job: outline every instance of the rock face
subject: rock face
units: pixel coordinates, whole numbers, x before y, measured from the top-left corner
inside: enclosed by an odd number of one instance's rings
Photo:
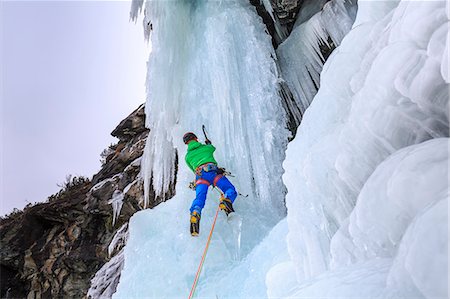
[[[121,123],[111,134],[120,140],[117,145],[111,146],[106,153],[103,167],[91,180],[84,178],[70,178],[61,191],[49,198],[49,202],[29,206],[22,212],[17,212],[0,220],[0,238],[1,298],[86,298],[94,275],[111,257],[108,253],[108,247],[115,235],[116,231],[122,228],[121,232],[131,216],[142,208],[143,192],[143,182],[139,175],[140,169],[140,161],[148,131],[144,126],[145,120],[143,104]],[[157,200],[150,198],[149,208],[159,204]],[[118,252],[121,248],[115,248],[113,252]]]
[[[299,23],[306,21],[316,13],[321,10],[326,2],[331,0],[267,0],[266,4],[270,4],[270,8],[264,5],[263,1],[257,0],[249,0],[252,5],[255,6],[258,13],[261,17],[267,28],[269,33],[272,37],[272,42],[275,48],[285,40],[292,31],[296,22]]]

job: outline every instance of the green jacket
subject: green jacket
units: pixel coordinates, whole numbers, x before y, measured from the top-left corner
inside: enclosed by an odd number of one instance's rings
[[[195,172],[196,168],[201,165],[207,163],[213,163],[217,165],[217,163],[214,158],[213,154],[216,148],[212,144],[208,145],[204,145],[194,140],[194,141],[189,142],[187,152],[185,158],[186,163],[193,172]]]

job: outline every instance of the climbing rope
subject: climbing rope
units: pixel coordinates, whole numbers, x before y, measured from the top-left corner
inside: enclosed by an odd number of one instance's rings
[[[193,298],[198,281],[204,263],[211,239],[214,229],[218,215],[220,208],[220,206],[218,206],[214,220],[209,234],[205,248],[199,265],[194,282],[192,286],[190,294],[188,298],[189,299]]]

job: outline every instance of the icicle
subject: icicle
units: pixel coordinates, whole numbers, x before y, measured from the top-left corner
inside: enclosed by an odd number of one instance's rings
[[[307,21],[301,24],[296,24],[296,27],[287,40],[278,47],[277,54],[279,59],[282,76],[286,81],[295,99],[295,105],[299,107],[300,113],[294,116],[298,122],[301,116],[310,104],[318,89],[320,84],[320,73],[322,70],[325,59],[320,48],[324,46],[328,48],[339,45],[345,34],[351,29],[355,16],[355,5],[352,1],[334,0],[325,4],[322,10],[314,15]],[[329,44],[330,39],[334,45]]]
[[[114,226],[116,221],[118,218],[120,214],[121,209],[123,204],[124,194],[119,190],[115,190],[113,194],[111,199],[107,202],[112,205],[113,211],[113,221],[112,225]]]
[[[122,248],[126,244],[128,237],[128,223],[125,223],[121,228],[117,230],[113,238],[108,247],[108,255],[111,257],[115,251]]]
[[[132,0],[131,5],[130,15],[130,19],[135,22],[136,21],[139,14],[141,13],[144,0]]]
[[[124,251],[123,249],[109,261],[105,264],[102,267],[94,276],[91,281],[91,286],[87,294],[88,298],[111,298],[115,292],[119,281],[124,264]]]
[[[146,114],[146,125],[150,130],[142,163],[142,175],[145,179],[147,202],[151,197],[154,188],[156,196],[164,196],[174,181],[177,152],[179,156],[174,197],[152,209],[148,209],[134,215],[130,223],[130,238],[126,248],[127,263],[138,263],[130,273],[127,264],[123,276],[123,287],[119,286],[116,298],[129,297],[127,283],[135,280],[134,276],[145,266],[146,284],[138,287],[140,296],[167,297],[179,296],[185,292],[186,282],[192,280],[192,271],[198,264],[197,256],[205,243],[192,241],[187,224],[190,205],[195,195],[186,185],[195,177],[184,161],[186,146],[182,140],[183,134],[192,130],[203,143],[202,124],[207,127],[209,137],[216,148],[215,159],[235,175],[229,178],[239,192],[250,195],[246,198],[238,197],[235,202],[236,211],[242,216],[242,231],[239,223],[235,238],[227,238],[233,232],[225,222],[223,212],[219,216],[217,229],[210,250],[214,253],[208,256],[207,270],[215,273],[214,283],[199,284],[198,296],[207,297],[212,294],[223,295],[227,290],[216,291],[219,280],[235,259],[244,259],[249,253],[286,214],[284,202],[285,189],[281,179],[283,172],[282,162],[289,135],[286,125],[286,119],[279,93],[279,78],[272,41],[254,7],[246,0],[220,2],[212,1],[148,1],[145,8],[146,18],[152,21],[153,30],[151,35],[152,51],[148,66]],[[212,191],[202,212],[202,232],[207,231],[213,218],[210,213],[217,208],[218,196]],[[199,239],[203,240],[208,234],[200,233]],[[235,242],[226,244],[226,238]]]
[[[273,12],[273,8],[270,0],[261,0],[262,4],[263,2],[264,7],[271,17],[274,23],[275,30],[277,35],[276,40],[277,38],[277,42],[281,43],[283,41],[288,37],[289,33],[286,27],[283,26],[280,22],[278,18]]]

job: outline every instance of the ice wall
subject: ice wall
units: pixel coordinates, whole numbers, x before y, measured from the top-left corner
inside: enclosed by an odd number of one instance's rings
[[[231,179],[242,193],[251,193],[248,199],[238,198],[235,207],[244,219],[239,259],[235,239],[224,216],[220,214],[198,289],[198,296],[208,298],[264,297],[275,298],[356,298],[446,298],[448,274],[448,149],[449,145],[448,90],[448,1],[359,1],[357,17],[352,29],[326,63],[321,74],[319,91],[306,111],[296,138],[288,147],[283,178],[288,190],[286,200],[288,216],[271,229],[284,213],[282,201],[285,190],[279,179],[286,135],[282,110],[277,98],[277,74],[270,40],[254,10],[246,2],[234,1],[213,2],[157,1],[147,3],[144,21],[148,34],[153,27],[153,52],[149,65],[147,115],[151,117],[148,124],[154,131],[149,139],[145,173],[162,195],[173,178],[175,150],[179,151],[182,163],[184,147],[179,137],[187,130],[199,131],[201,124],[205,123],[215,144],[219,163],[234,171],[237,177]],[[217,196],[211,192],[202,217],[201,236],[193,240],[189,235],[187,211],[194,195],[184,187],[193,175],[180,164],[175,197],[151,210],[139,212],[131,219],[124,268],[115,298],[168,297],[186,297],[189,293],[217,204]],[[304,39],[316,42],[326,29],[313,17],[310,35],[292,35],[292,44],[302,48]],[[313,62],[319,55],[310,42],[303,50]],[[289,71],[299,71],[298,64],[286,65]],[[294,46],[290,54],[296,56]]]
[[[198,288],[198,295],[225,298],[237,291],[236,286],[248,278],[240,274],[229,277],[230,288],[221,287],[224,276],[238,266],[237,256],[245,259],[268,233],[287,214],[284,202],[285,188],[282,182],[282,163],[289,133],[286,127],[285,115],[278,93],[278,75],[271,40],[254,8],[246,1],[148,1],[145,5],[144,25],[153,29],[151,33],[152,52],[148,65],[146,117],[150,130],[144,155],[142,170],[148,185],[152,184],[158,196],[163,196],[174,179],[175,168],[175,151],[180,154],[175,197],[151,210],[139,212],[130,221],[129,240],[125,249],[125,264],[115,298],[170,297],[188,296],[194,278],[218,202],[218,194],[211,189],[202,217],[200,238],[192,238],[189,233],[189,207],[195,195],[187,186],[194,176],[184,163],[185,146],[182,141],[183,133],[193,131],[202,139],[201,125],[206,125],[210,138],[217,149],[215,156],[219,164],[235,174],[230,179],[240,192],[250,196],[236,198],[235,209],[243,219],[241,245],[238,253],[237,242],[223,214],[219,215],[218,221]],[[137,10],[141,9],[138,2],[133,7]],[[263,285],[264,276],[258,281]]]
[[[393,297],[447,297],[448,233],[447,225],[448,185],[448,138],[449,134],[448,43],[449,10],[447,1],[360,1],[356,20],[353,28],[325,64],[321,77],[321,86],[311,105],[306,112],[295,139],[289,145],[284,165],[286,172],[283,178],[288,189],[287,200],[289,233],[287,237],[289,253],[295,268],[298,283],[297,290],[288,294],[295,298],[348,296]],[[269,280],[269,294],[282,292]],[[269,273],[283,270],[273,268]]]
[[[300,124],[302,115],[310,104],[320,85],[320,74],[326,58],[322,55],[323,49],[328,49],[338,46],[344,37],[351,28],[355,18],[356,12],[356,1],[352,0],[333,0],[326,3],[308,2],[303,5],[296,26],[288,38],[276,49],[282,76],[286,82],[294,98],[294,102],[288,101],[288,105],[294,105],[300,109],[291,108],[290,111],[298,111],[294,116],[296,124]],[[307,15],[312,11],[318,10],[317,5],[323,6],[321,10],[312,16]]]
[[[214,143],[219,149],[217,156],[224,166],[239,176],[239,183],[243,193],[250,193],[257,196],[261,206],[275,208],[274,212],[279,216],[284,214],[283,195],[280,191],[282,170],[280,164],[284,156],[283,150],[286,143],[285,117],[277,93],[277,69],[273,59],[275,55],[263,25],[251,6],[245,1],[206,2],[174,1],[148,1],[146,10],[153,29],[152,46],[147,83],[148,97],[146,107],[147,127],[151,129],[147,142],[143,163],[146,182],[150,182],[158,195],[163,196],[174,178],[175,148],[180,150],[181,159],[184,158],[185,147],[181,139],[185,131],[194,131],[201,137],[201,125],[205,124]],[[243,17],[239,25],[231,21],[231,17]]]

